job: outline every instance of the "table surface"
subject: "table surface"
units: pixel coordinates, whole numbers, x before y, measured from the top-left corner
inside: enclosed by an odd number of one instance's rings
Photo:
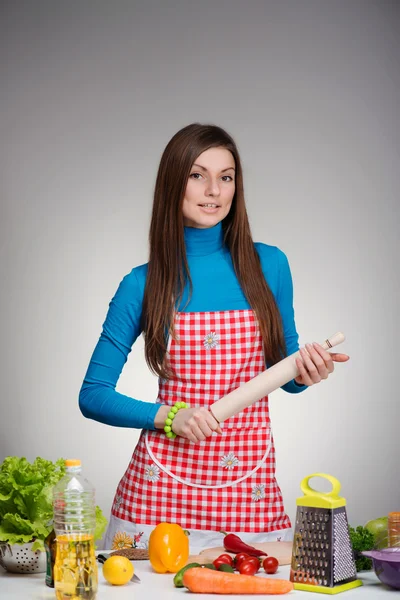
[[[141,583],[130,582],[124,586],[112,586],[105,581],[102,575],[101,565],[99,565],[99,586],[96,600],[150,600],[158,595],[163,600],[172,600],[188,598],[188,593],[186,589],[178,589],[173,586],[173,574],[160,575],[155,573],[148,561],[134,561],[134,565],[136,574],[140,577]],[[16,574],[8,573],[0,566],[0,598],[6,600],[54,600],[55,596],[54,589],[46,587],[44,579],[45,573],[31,574]],[[359,579],[363,582],[363,586],[332,596],[343,598],[347,600],[376,600],[393,598],[396,591],[380,583],[373,571],[369,572],[360,572]],[[282,597],[297,597],[301,600],[317,599],[322,597],[310,592],[295,590]],[[271,577],[289,579],[289,566],[281,566],[278,573]],[[201,600],[215,600],[217,595],[201,594]],[[250,598],[255,596],[245,595],[230,595],[231,598]],[[325,598],[330,597],[324,593]]]

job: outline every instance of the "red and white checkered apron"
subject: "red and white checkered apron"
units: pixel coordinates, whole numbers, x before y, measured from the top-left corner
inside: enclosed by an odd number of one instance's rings
[[[223,435],[214,434],[202,442],[195,444],[179,436],[172,440],[168,439],[162,431],[143,431],[126,472],[117,489],[112,510],[113,516],[139,524],[156,525],[160,522],[176,522],[186,529],[246,532],[269,532],[291,527],[290,521],[284,510],[281,492],[275,478],[275,452],[271,430],[267,396],[223,423]],[[221,312],[177,313],[175,320],[176,340],[170,339],[168,351],[170,363],[176,376],[173,380],[160,381],[158,403],[172,405],[177,401],[185,401],[191,406],[208,406],[264,370],[262,340],[257,320],[252,310],[234,310]]]

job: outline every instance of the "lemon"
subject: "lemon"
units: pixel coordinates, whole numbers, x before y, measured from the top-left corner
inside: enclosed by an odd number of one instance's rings
[[[134,567],[130,560],[127,557],[115,555],[110,557],[104,562],[102,572],[103,570],[103,575],[107,582],[113,585],[124,585],[131,579],[134,573]]]

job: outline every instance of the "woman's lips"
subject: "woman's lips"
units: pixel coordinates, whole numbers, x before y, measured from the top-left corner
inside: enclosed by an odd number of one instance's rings
[[[216,213],[219,209],[220,207],[219,205],[213,206],[209,206],[199,205],[199,206],[202,210],[208,214],[212,214]]]

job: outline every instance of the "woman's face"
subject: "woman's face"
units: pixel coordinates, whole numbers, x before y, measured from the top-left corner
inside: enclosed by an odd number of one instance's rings
[[[230,151],[225,148],[218,147],[209,149],[199,155],[192,166],[185,193],[183,204],[184,225],[197,228],[206,228],[213,227],[225,218],[229,212],[235,192],[235,161]]]

